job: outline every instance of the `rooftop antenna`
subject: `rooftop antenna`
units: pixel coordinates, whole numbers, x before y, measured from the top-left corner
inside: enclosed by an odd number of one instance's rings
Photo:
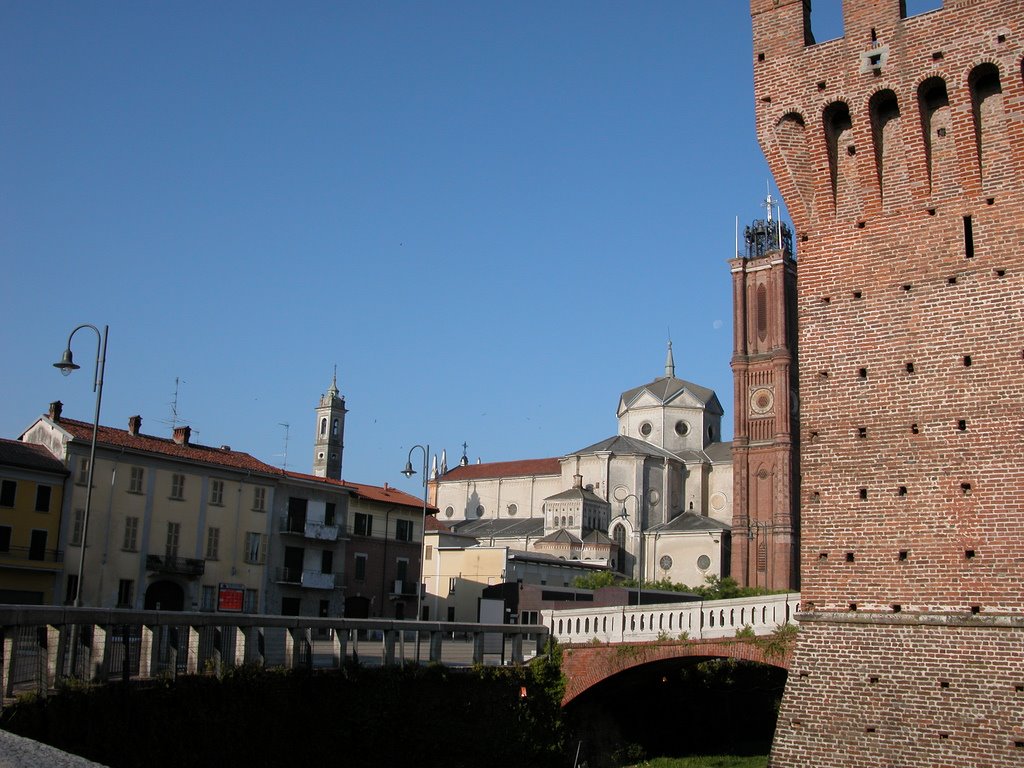
[[[290,423],[280,422],[279,425],[284,427],[285,430],[284,445],[283,462],[282,469],[287,470],[287,461],[288,451],[289,435]]]
[[[168,424],[172,427],[172,431],[176,428],[178,423],[187,421],[180,416],[178,408],[178,404],[180,385],[188,382],[180,377],[175,377],[175,387],[172,400],[169,404],[171,411],[171,417],[169,420],[165,419],[158,419],[157,421],[164,424]],[[193,433],[198,434],[199,430],[193,429]]]

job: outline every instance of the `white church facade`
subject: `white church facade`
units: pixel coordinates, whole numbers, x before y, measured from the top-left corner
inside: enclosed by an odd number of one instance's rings
[[[732,444],[721,440],[722,406],[713,390],[677,378],[670,342],[663,376],[621,394],[617,408],[617,433],[601,441],[557,458],[470,464],[464,454],[458,466],[448,471],[443,462],[430,481],[431,502],[438,508],[438,520],[460,535],[473,537],[482,544],[507,546],[518,551],[550,554],[568,560],[601,562],[614,571],[649,582],[665,579],[691,586],[701,585],[707,576],[728,573],[733,489]]]

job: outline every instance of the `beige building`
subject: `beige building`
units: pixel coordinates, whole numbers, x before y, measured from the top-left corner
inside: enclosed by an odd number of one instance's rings
[[[441,520],[455,532],[489,545],[503,545],[526,552],[549,552],[569,560],[600,562],[625,574],[648,581],[667,579],[692,586],[702,584],[706,576],[728,572],[729,531],[733,513],[733,482],[731,444],[720,442],[723,410],[714,391],[675,377],[675,367],[670,343],[663,376],[621,394],[617,407],[618,434],[558,458],[470,465],[464,453],[460,465],[449,471],[443,462],[431,482],[431,493]]]
[[[64,418],[58,401],[22,435],[21,441],[44,446],[66,465],[71,474],[64,498],[60,540],[64,543],[66,575],[55,596],[57,601],[72,601],[77,587],[77,567],[82,545],[86,542],[81,601],[82,605],[173,610],[218,610],[260,612],[266,610],[263,592],[275,485],[274,468],[245,453],[192,443],[189,427],[176,428],[172,439],[142,434],[140,416],[130,418],[127,430],[99,426],[90,513],[86,532],[85,502],[92,424]]]
[[[425,592],[425,607],[431,615],[440,620],[467,622],[480,620],[479,603],[484,588],[507,582],[525,584],[570,587],[578,576],[606,569],[604,563],[565,559],[556,555],[515,549],[506,545],[479,544],[475,538],[455,533],[442,524],[430,521],[427,532],[424,576]]]

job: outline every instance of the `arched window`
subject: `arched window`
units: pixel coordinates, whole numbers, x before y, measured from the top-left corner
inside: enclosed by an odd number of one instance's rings
[[[337,437],[339,433],[339,420],[334,418],[332,428],[333,436]]]
[[[327,427],[327,418],[322,418],[320,425],[320,430],[319,432],[321,436],[326,435]]]

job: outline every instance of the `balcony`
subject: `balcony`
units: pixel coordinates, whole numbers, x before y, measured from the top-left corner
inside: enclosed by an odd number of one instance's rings
[[[0,566],[8,566],[15,565],[20,568],[30,568],[45,571],[60,571],[64,558],[63,550],[47,549],[36,549],[31,547],[11,546],[6,550],[0,551]]]
[[[148,554],[146,560],[146,569],[152,572],[190,577],[197,577],[203,575],[205,571],[205,561],[200,559],[183,558],[171,556],[163,556]]]
[[[395,580],[392,584],[391,596],[410,597],[415,597],[417,594],[417,583],[409,580]]]
[[[337,541],[339,538],[340,526],[316,521],[306,522],[289,518],[282,518],[279,525],[279,532],[285,534],[291,534],[318,541]]]
[[[297,568],[284,567],[276,569],[275,580],[278,584],[297,586],[309,589],[332,590],[340,586],[343,580],[341,574],[331,573],[325,573]]]

